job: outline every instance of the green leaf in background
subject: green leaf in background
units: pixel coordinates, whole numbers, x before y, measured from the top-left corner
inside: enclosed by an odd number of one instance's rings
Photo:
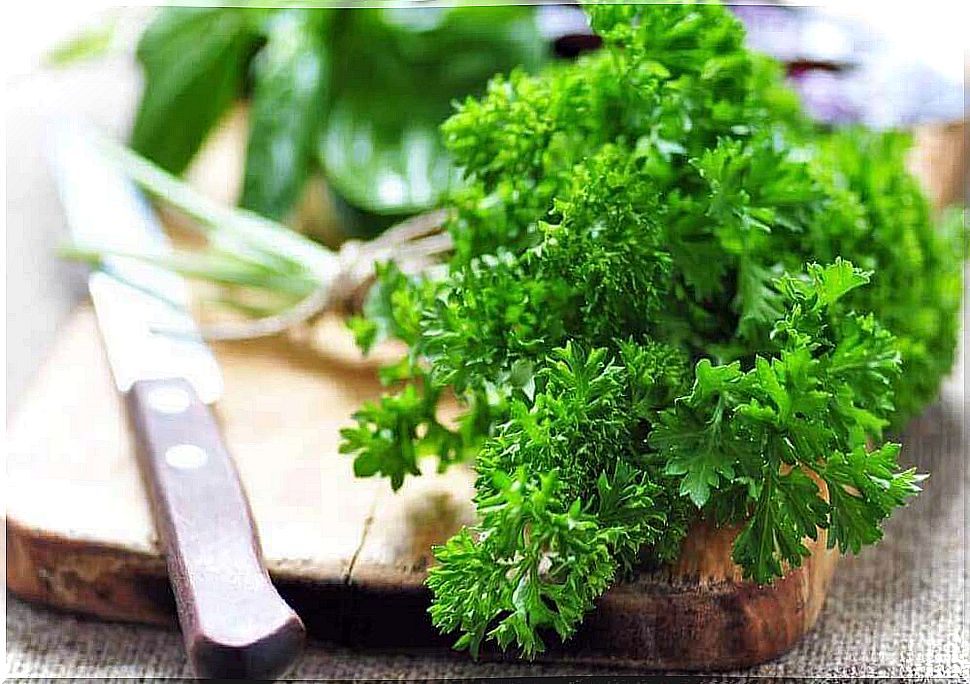
[[[450,114],[453,100],[481,91],[490,75],[521,65],[532,71],[541,64],[546,49],[538,31],[533,7],[359,9],[341,13],[334,27],[332,52],[334,62],[331,109],[320,136],[319,155],[328,182],[338,195],[354,208],[382,216],[397,216],[430,208],[457,176],[439,139],[438,126]]]
[[[117,15],[112,13],[99,23],[84,29],[54,47],[45,54],[43,58],[46,65],[57,68],[67,67],[86,60],[101,57],[111,50],[114,43],[118,21]]]
[[[212,7],[170,7],[162,10],[146,30],[138,45],[137,56],[144,69],[145,85],[131,136],[131,147],[168,171],[179,173],[185,169],[209,132],[241,92],[246,74],[246,65],[259,40],[253,21],[265,16],[262,10]]]
[[[453,101],[481,92],[489,76],[519,66],[535,72],[548,52],[531,7],[441,7],[328,10],[292,7],[271,9],[239,4],[232,7],[170,7],[161,11],[142,36],[138,50],[146,84],[132,133],[132,148],[173,174],[183,172],[215,125],[238,96],[251,95],[250,126],[241,205],[270,218],[283,219],[298,202],[308,177],[320,167],[344,215],[346,232],[373,233],[407,215],[431,208],[458,176],[438,135],[438,126],[451,113]]]
[[[326,29],[333,15],[329,10],[287,10],[273,16],[268,23],[268,41],[257,57],[254,66],[254,80],[244,178],[240,205],[270,218],[283,219],[296,202],[314,163],[315,144],[329,84],[329,61]]]

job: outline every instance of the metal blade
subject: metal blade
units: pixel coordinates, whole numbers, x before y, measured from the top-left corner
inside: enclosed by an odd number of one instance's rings
[[[101,268],[89,277],[89,287],[115,381],[120,391],[125,392],[138,380],[179,377],[188,380],[204,402],[210,403],[222,395],[223,379],[216,360],[201,337],[195,322],[188,310],[189,294],[187,285],[181,277],[142,259],[120,256],[104,258]],[[94,133],[72,123],[59,126],[54,132],[53,167],[73,240],[80,247],[163,257],[171,253],[171,246],[148,203],[122,171],[101,149]]]

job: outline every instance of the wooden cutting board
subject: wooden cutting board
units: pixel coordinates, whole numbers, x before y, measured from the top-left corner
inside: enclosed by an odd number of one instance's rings
[[[226,393],[218,408],[229,444],[250,498],[271,572],[283,594],[303,618],[312,636],[353,645],[384,648],[447,647],[451,640],[438,637],[427,616],[428,595],[422,584],[433,544],[440,543],[473,518],[471,472],[459,470],[411,479],[396,495],[383,480],[354,478],[350,458],[337,453],[338,432],[361,402],[381,392],[374,373],[379,359],[362,359],[338,321],[328,321],[302,339],[292,337],[215,346],[225,374]],[[30,600],[111,619],[174,625],[174,606],[119,401],[112,386],[91,309],[82,306],[69,321],[8,429],[7,583],[11,592]],[[821,610],[837,556],[819,546],[803,568],[766,588],[741,581],[729,559],[732,530],[694,529],[678,564],[662,572],[645,573],[606,594],[567,649],[555,649],[548,657],[646,668],[725,669],[760,663],[787,650],[810,628]]]

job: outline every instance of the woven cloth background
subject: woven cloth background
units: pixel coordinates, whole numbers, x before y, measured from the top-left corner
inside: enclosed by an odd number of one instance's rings
[[[970,632],[968,628],[966,547],[968,514],[967,426],[962,363],[946,386],[941,401],[911,425],[904,437],[904,460],[932,473],[921,496],[887,522],[884,542],[840,563],[823,614],[813,631],[781,659],[736,675],[775,677],[892,677],[970,680]],[[177,632],[155,628],[105,623],[50,611],[9,598],[7,605],[7,674],[9,678],[58,677],[189,677]],[[441,653],[373,653],[313,643],[291,674],[299,679],[405,679],[632,674],[637,672],[548,664],[473,663],[464,656]]]

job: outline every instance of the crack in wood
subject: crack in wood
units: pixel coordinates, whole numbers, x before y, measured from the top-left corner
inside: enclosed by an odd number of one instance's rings
[[[346,586],[352,583],[354,569],[367,540],[369,532],[373,523],[377,509],[378,503],[385,494],[383,490],[377,489],[374,496],[368,513],[363,522],[362,532],[360,540],[351,557],[343,582]]]

